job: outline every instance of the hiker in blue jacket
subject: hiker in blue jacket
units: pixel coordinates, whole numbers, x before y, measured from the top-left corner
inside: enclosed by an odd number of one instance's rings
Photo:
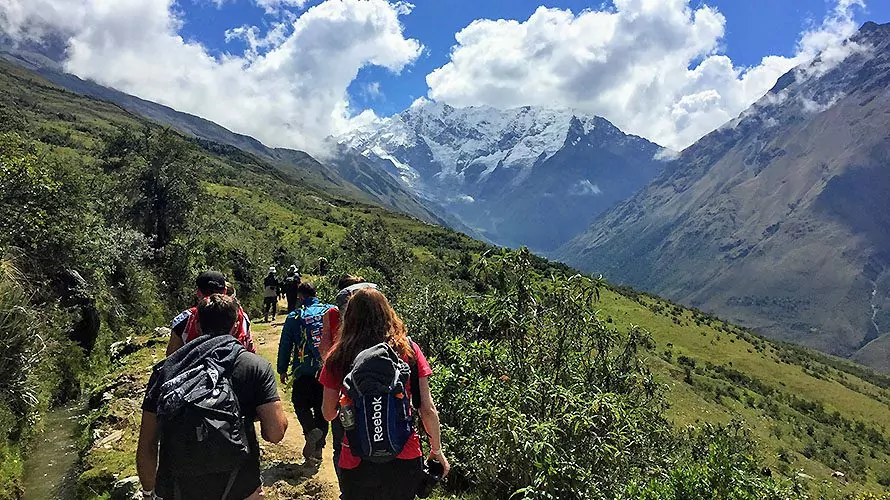
[[[318,376],[322,363],[319,347],[323,329],[323,319],[326,313],[334,305],[321,303],[316,296],[316,289],[311,283],[302,282],[297,289],[297,296],[302,307],[288,314],[284,324],[280,340],[277,359],[277,370],[282,383],[287,384],[288,372],[291,367],[293,376],[292,400],[296,415],[305,435],[305,444],[302,452],[305,459],[321,460],[329,423],[323,417],[321,408],[324,389],[318,381]]]

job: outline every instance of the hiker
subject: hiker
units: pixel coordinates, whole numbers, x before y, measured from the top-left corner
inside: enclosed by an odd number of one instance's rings
[[[166,356],[169,356],[188,342],[198,338],[201,334],[200,324],[198,314],[198,307],[191,307],[175,317],[171,323],[171,334],[166,351]],[[228,294],[229,284],[224,275],[216,271],[207,271],[202,273],[197,277],[195,294],[200,304],[213,294]],[[243,309],[239,307],[239,319],[231,333],[249,352],[255,352],[255,348],[250,331],[250,321]],[[230,294],[234,296],[235,291],[233,286]]]
[[[339,338],[328,355],[319,378],[324,388],[322,409],[325,418],[330,421],[340,418],[346,432],[339,461],[341,495],[344,500],[386,499],[395,500],[412,500],[424,480],[421,443],[413,424],[415,407],[419,406],[420,417],[429,439],[431,448],[428,458],[441,464],[443,478],[451,468],[443,453],[438,414],[430,393],[429,378],[433,371],[418,345],[408,338],[404,325],[383,294],[373,288],[364,288],[351,295],[344,313]],[[385,421],[381,422],[381,403]]]
[[[263,282],[264,290],[264,299],[263,304],[264,322],[269,322],[269,314],[271,309],[272,321],[275,321],[278,309],[277,304],[279,292],[279,283],[277,278],[275,275],[276,269],[274,266],[269,268],[269,271]]]
[[[319,346],[322,359],[326,359],[328,353],[338,337],[340,320],[342,314],[351,295],[356,291],[363,288],[377,288],[376,284],[367,282],[363,277],[345,274],[338,281],[338,293],[335,300],[337,306],[329,308],[324,317],[322,339]],[[334,419],[331,423],[331,428],[333,451],[333,463],[338,479],[340,476],[339,459],[341,451],[341,445],[344,432],[339,419]]]
[[[318,348],[322,334],[323,316],[333,305],[321,303],[317,297],[315,288],[310,282],[303,282],[298,287],[297,294],[302,306],[287,315],[281,334],[277,359],[277,368],[282,384],[287,384],[288,370],[292,367],[293,382],[292,399],[294,410],[305,436],[305,445],[301,453],[308,460],[321,460],[329,423],[324,419],[321,411],[322,395],[322,388],[317,379],[321,366],[321,356]]]
[[[290,265],[282,286],[287,302],[287,307],[288,313],[293,312],[299,305],[299,300],[297,296],[297,290],[301,282],[301,276],[296,265]]]
[[[223,294],[211,294],[197,308],[202,335],[156,365],[150,378],[142,405],[142,415],[136,455],[137,472],[143,489],[142,498],[206,500],[255,500],[263,498],[260,470],[260,450],[253,421],[259,420],[262,438],[276,444],[284,438],[288,423],[277,390],[275,375],[270,363],[258,355],[248,352],[229,334],[238,321],[240,308],[237,299]]]

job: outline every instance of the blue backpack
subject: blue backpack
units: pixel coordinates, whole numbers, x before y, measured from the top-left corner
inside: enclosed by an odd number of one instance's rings
[[[407,389],[408,381],[417,379],[412,374],[412,368],[386,343],[380,343],[359,353],[350,371],[346,376],[343,383],[347,396],[351,401],[351,408],[346,411],[355,415],[348,417],[350,422],[343,422],[351,450],[355,455],[373,462],[384,462],[396,459],[414,432],[414,414],[412,410],[412,396]]]
[[[297,347],[295,369],[301,373],[316,375],[320,371],[322,362],[319,348],[323,331],[323,319],[326,312],[334,306],[316,302],[295,312],[299,315],[302,324],[301,341]]]

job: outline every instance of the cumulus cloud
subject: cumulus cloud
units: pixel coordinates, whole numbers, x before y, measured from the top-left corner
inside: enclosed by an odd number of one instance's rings
[[[373,64],[397,73],[419,56],[424,48],[418,41],[405,37],[399,17],[411,11],[411,4],[381,0],[328,0],[301,13],[284,15],[263,30],[251,25],[233,28],[226,33],[227,40],[240,39],[248,45],[244,53],[214,56],[200,43],[183,39],[178,33],[184,20],[175,0],[5,0],[0,3],[0,28],[16,39],[37,39],[49,33],[60,34],[69,41],[65,69],[79,76],[207,118],[239,132],[252,135],[273,146],[287,146],[319,151],[323,138],[345,126],[355,110],[349,110],[347,89],[362,67]],[[305,3],[294,0],[257,0],[261,5],[277,8]]]
[[[540,7],[526,20],[476,20],[456,34],[456,42],[448,63],[427,75],[429,98],[458,106],[486,104],[506,108],[527,105],[570,107],[605,117],[624,130],[679,150],[736,116],[769,90],[779,76],[818,55],[827,65],[843,59],[851,49],[840,43],[856,30],[851,10],[864,6],[863,0],[840,0],[824,21],[801,34],[794,57],[766,56],[755,67],[739,67],[720,51],[727,21],[719,11],[706,5],[692,8],[690,0],[614,0],[614,7],[573,13],[569,10]]]
[[[260,7],[264,9],[267,14],[273,14],[278,12],[283,9],[288,7],[302,9],[310,0],[255,0],[255,3]],[[225,0],[217,0],[220,1],[227,1]]]

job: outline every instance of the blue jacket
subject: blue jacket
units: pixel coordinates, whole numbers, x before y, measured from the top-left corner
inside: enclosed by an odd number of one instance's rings
[[[324,314],[334,306],[327,304],[323,304],[314,296],[303,301],[302,307],[288,314],[284,324],[280,340],[277,359],[277,373],[287,373],[289,364],[293,367],[293,375],[306,374],[316,376],[321,367],[321,357],[318,347],[321,340]]]

